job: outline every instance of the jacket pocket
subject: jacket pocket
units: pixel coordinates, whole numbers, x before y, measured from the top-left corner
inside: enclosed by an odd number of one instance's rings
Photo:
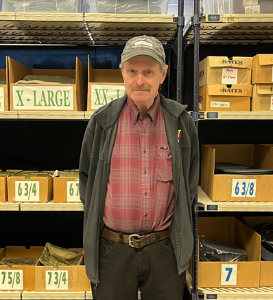
[[[156,158],[155,156],[156,163],[156,167],[157,171],[156,176],[156,180],[160,182],[169,182],[173,180],[172,169],[172,154],[170,149],[168,145],[156,145]]]

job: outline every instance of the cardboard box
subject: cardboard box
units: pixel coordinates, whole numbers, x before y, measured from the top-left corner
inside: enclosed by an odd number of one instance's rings
[[[86,271],[85,264],[78,266],[78,286],[77,290],[80,291],[91,291],[91,285],[90,281],[87,276],[86,273]],[[83,264],[84,262],[84,257],[83,259]]]
[[[53,195],[53,179],[51,175],[45,172],[26,171],[22,171],[12,176],[8,177],[7,182],[8,180],[8,202],[47,202],[51,200]]]
[[[252,90],[252,85],[221,85],[206,85],[200,88],[199,89],[199,110],[202,111],[250,111],[250,101]]]
[[[261,261],[260,280],[260,286],[265,286],[272,287],[273,285],[273,261]],[[257,216],[253,217],[244,217],[245,222],[252,228],[255,228],[258,224],[265,223],[273,223],[273,217],[271,216]]]
[[[79,269],[82,277],[82,269],[78,267],[83,267],[83,256],[77,265],[53,267],[54,266],[44,266],[39,263],[35,270],[35,291],[68,291],[66,292],[78,291],[78,288],[84,287],[84,283],[79,283],[78,276],[78,271]],[[52,271],[52,277],[46,276],[47,271]],[[53,279],[58,281],[58,284],[53,284]],[[83,252],[83,249],[73,249],[75,250]]]
[[[234,57],[231,59],[225,56],[208,56],[199,63],[199,88],[205,85],[218,84],[237,84],[251,85],[251,73],[253,57]]]
[[[239,144],[232,144],[228,145],[203,145],[201,155],[201,187],[205,193],[209,196],[212,201],[242,201],[273,202],[273,174],[265,175],[214,174],[215,166],[215,162],[221,162],[241,164],[259,169],[273,169],[273,149],[272,145],[257,145],[247,144],[243,145]]]
[[[252,84],[263,83],[273,83],[273,54],[259,54],[253,57],[253,67],[252,80]]]
[[[37,247],[35,246],[28,249],[22,246],[6,246],[0,253],[0,260],[4,258],[20,257],[21,258],[37,258],[37,259],[41,256],[43,251],[43,247]],[[9,267],[5,265],[0,265],[0,271],[5,270],[12,270],[10,271],[18,270],[22,270],[23,272],[23,289],[21,290],[28,291],[34,291],[35,289],[35,266],[15,265]],[[11,274],[12,278],[16,281],[16,273],[14,278],[13,278],[14,274]],[[21,278],[20,276],[20,280],[21,282]],[[7,276],[10,274],[6,275]]]
[[[8,201],[8,194],[7,181],[7,177],[15,173],[19,172],[20,171],[13,170],[1,171],[0,169],[0,202],[4,202]]]
[[[262,13],[269,14],[273,13],[273,5],[272,0],[233,0],[233,14],[258,14]]]
[[[8,57],[10,86],[10,110],[15,111],[24,111],[28,110],[33,111],[51,111],[49,110],[58,111],[82,111],[86,110],[86,87],[87,83],[86,72],[84,67],[80,60],[76,57],[76,69],[35,69],[29,68]],[[38,75],[61,76],[65,76],[75,80],[75,84],[59,84],[41,83],[37,84],[25,83],[15,83],[21,80],[28,75]]]
[[[103,106],[107,104],[111,101],[115,99],[119,98],[125,95],[125,88],[123,82],[123,78],[120,70],[116,69],[93,69],[88,56],[88,98],[87,111],[94,111]]]
[[[0,112],[3,111],[9,111],[9,88],[8,90],[9,85],[8,66],[8,60],[6,56],[6,68],[4,69],[0,69]]]
[[[247,252],[247,261],[233,262],[204,262],[198,261],[198,287],[259,287],[260,269],[260,260],[261,238],[256,232],[238,220],[234,217],[198,217],[198,235],[205,235],[209,241],[216,241],[233,246],[239,247]],[[226,269],[227,267],[232,269],[232,272],[229,274]],[[230,277],[228,281],[228,273]],[[191,273],[191,268],[188,269]]]
[[[79,190],[79,175],[78,171],[61,171],[63,172],[58,172],[58,177],[54,177],[53,182],[53,193],[54,197],[53,198],[54,202],[58,203],[75,202],[82,202],[80,201]]]
[[[273,84],[254,84],[253,87],[253,94],[251,104],[251,110],[254,111],[272,111],[273,109]]]

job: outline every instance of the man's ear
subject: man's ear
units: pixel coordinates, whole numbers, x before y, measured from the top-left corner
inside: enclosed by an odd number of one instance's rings
[[[162,78],[160,82],[161,85],[164,81],[166,77],[168,68],[168,65],[166,65],[166,66],[162,73]]]

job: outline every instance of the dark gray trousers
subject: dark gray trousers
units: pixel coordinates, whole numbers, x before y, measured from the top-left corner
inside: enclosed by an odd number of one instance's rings
[[[100,282],[98,286],[91,284],[93,297],[94,300],[138,300],[138,288],[141,293],[141,300],[182,300],[186,274],[185,272],[178,276],[176,261],[170,239],[168,238],[157,243],[151,244],[140,249],[131,248],[128,244],[122,244],[102,238],[100,239],[100,251],[99,272]]]

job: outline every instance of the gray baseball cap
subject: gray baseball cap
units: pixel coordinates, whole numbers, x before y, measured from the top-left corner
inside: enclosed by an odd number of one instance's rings
[[[166,62],[165,61],[165,54],[164,49],[160,41],[154,37],[150,36],[142,35],[144,36],[140,36],[134,37],[127,41],[127,42],[121,55],[121,63],[123,63],[132,58],[138,56],[142,55],[146,55],[151,57],[158,61],[160,63]]]

